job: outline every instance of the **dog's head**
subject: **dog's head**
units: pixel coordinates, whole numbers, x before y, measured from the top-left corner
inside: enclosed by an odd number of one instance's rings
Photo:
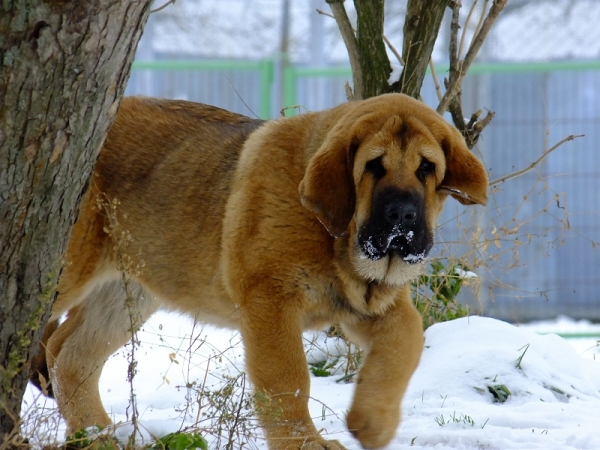
[[[404,284],[419,273],[421,263],[428,254],[433,244],[433,230],[445,199],[450,195],[463,204],[485,204],[487,199],[487,176],[483,165],[466,147],[463,137],[437,113],[422,103],[403,94],[389,94],[359,102],[351,102],[331,111],[337,119],[309,163],[299,188],[302,204],[316,216],[334,237],[344,236],[348,240],[350,257],[357,272],[367,279],[387,282],[391,284]]]

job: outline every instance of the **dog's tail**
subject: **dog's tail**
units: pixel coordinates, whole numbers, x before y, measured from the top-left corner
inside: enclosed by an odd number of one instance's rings
[[[46,397],[54,398],[52,386],[50,383],[50,379],[46,356],[46,346],[49,339],[59,326],[59,320],[55,320],[48,323],[41,341],[39,345],[38,353],[30,361],[30,382],[39,389]]]

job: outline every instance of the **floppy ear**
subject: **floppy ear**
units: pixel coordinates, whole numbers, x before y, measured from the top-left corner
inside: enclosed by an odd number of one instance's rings
[[[328,134],[325,140],[309,162],[303,178],[299,186],[299,192],[302,205],[314,214],[333,237],[338,237],[344,234],[354,213],[355,205],[355,190],[352,172],[354,154],[359,142],[353,141],[352,136],[347,130],[339,127]]]
[[[441,144],[446,158],[446,172],[443,180],[438,190],[445,191],[461,203],[466,205],[479,204],[484,206],[487,202],[488,178],[485,168],[481,162],[467,147],[461,134],[455,128],[448,126],[450,132],[443,140]]]

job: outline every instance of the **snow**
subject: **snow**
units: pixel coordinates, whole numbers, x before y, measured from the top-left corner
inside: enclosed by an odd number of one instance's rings
[[[554,334],[543,334],[551,331],[598,333],[600,326],[566,319],[518,327],[493,319],[474,316],[432,326],[426,332],[425,348],[421,362],[410,384],[402,406],[403,420],[389,449],[600,449],[600,427],[597,422],[600,400],[600,349],[594,338],[579,339],[578,347]],[[188,318],[160,311],[140,331],[141,347],[137,350],[138,370],[134,383],[145,444],[149,443],[152,435],[159,436],[193,425],[200,418],[200,427],[216,417],[215,411],[203,404],[207,417],[198,416],[197,394],[201,386],[213,391],[221,386],[225,377],[239,377],[244,367],[241,340],[237,332],[194,325]],[[345,428],[344,417],[352,398],[353,384],[335,383],[343,375],[341,366],[331,377],[312,377],[310,409],[318,429],[331,438],[340,440],[348,449],[360,449],[359,445]],[[101,379],[101,393],[107,409],[116,422],[126,422],[130,395],[127,381],[127,354],[122,350],[108,361]],[[54,402],[41,399],[34,389],[30,387],[24,400],[25,422],[32,435],[40,439],[63,438],[64,423],[56,433]],[[308,362],[320,362],[327,356],[344,354],[348,349],[336,339],[307,333]],[[496,402],[489,388],[501,390],[503,385],[511,393],[504,403]],[[125,442],[132,426],[120,426],[115,435]],[[266,448],[265,441],[258,437],[249,448]],[[213,448],[219,448],[214,436],[206,435]],[[235,392],[241,392],[244,386],[238,383]],[[256,423],[249,421],[247,425],[256,427]]]
[[[477,274],[471,271],[466,271],[459,267],[454,267],[454,272],[459,278],[464,279],[478,278]]]

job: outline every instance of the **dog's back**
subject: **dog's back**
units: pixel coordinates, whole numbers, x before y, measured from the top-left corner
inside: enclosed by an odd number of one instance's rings
[[[218,269],[221,224],[233,174],[244,140],[263,122],[214,107],[190,102],[131,97],[124,99],[114,124],[110,131],[96,166],[89,191],[82,206],[80,217],[74,229],[65,261],[67,265],[59,286],[59,297],[53,311],[54,318],[77,304],[82,298],[81,294],[69,295],[70,291],[80,287],[85,290],[124,271],[140,280],[145,287],[165,301],[174,297],[175,292],[163,292],[164,286],[176,286],[179,309],[190,310],[185,299],[210,313],[213,307],[203,307],[197,297],[198,284],[211,285]],[[182,267],[181,261],[189,262]]]
[[[235,306],[226,295],[218,276],[223,214],[240,151],[249,134],[260,126],[263,122],[214,107],[190,102],[131,97],[123,99],[119,112],[102,149],[70,240],[49,327],[44,339],[48,341],[48,362],[41,355],[32,362],[32,382],[44,385],[48,378],[46,362],[52,368],[56,355],[65,370],[55,375],[61,379],[60,385],[76,387],[81,374],[68,372],[69,368],[80,368],[90,376],[78,392],[92,405],[100,401],[96,385],[104,359],[128,340],[129,314],[134,313],[140,326],[158,307],[164,306],[194,315],[201,312],[206,321],[236,327],[238,318]],[[52,337],[57,319],[68,310],[68,319]],[[110,422],[107,417],[96,417],[93,422],[104,425]],[[126,296],[136,297],[128,312]],[[46,380],[38,381],[37,370]],[[88,348],[84,354],[75,348]],[[100,403],[90,409],[102,409]]]

